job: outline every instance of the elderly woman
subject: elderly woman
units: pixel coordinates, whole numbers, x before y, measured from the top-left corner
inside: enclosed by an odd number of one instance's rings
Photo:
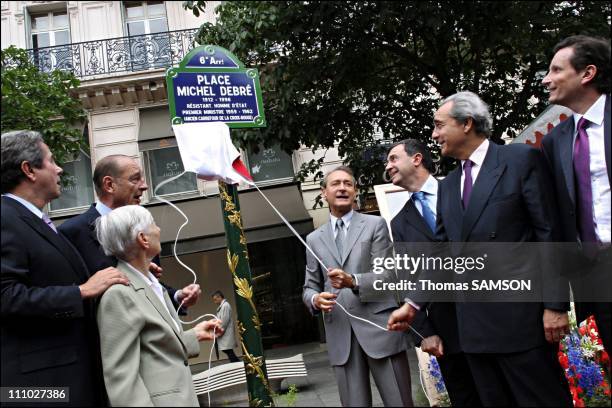
[[[184,332],[167,293],[148,269],[150,262],[160,251],[160,230],[149,211],[142,206],[129,205],[116,209],[96,221],[96,230],[98,239],[107,255],[112,255],[119,259],[117,268],[128,276],[130,282],[129,286],[115,285],[108,289],[101,298],[97,314],[99,327],[104,379],[111,406],[199,406],[193,385],[187,358],[199,355],[199,341],[213,339],[215,330],[220,333],[219,320],[203,322]]]

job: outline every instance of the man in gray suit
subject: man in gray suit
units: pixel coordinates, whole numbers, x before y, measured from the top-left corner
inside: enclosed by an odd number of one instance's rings
[[[240,360],[235,354],[233,349],[237,346],[235,338],[235,332],[231,305],[225,299],[223,294],[219,289],[213,293],[212,298],[213,302],[218,306],[216,312],[217,317],[221,320],[224,333],[217,338],[217,344],[219,349],[228,356],[230,362],[238,362]]]
[[[372,264],[374,257],[392,257],[392,246],[384,218],[357,213],[352,209],[356,194],[355,180],[351,168],[340,166],[327,173],[322,184],[322,195],[329,204],[331,220],[307,236],[307,243],[328,270],[308,251],[303,301],[314,316],[322,311],[325,324],[330,363],[334,368],[342,406],[372,406],[369,372],[372,373],[385,406],[412,406],[410,374],[406,351],[406,337],[401,333],[384,331],[370,324],[348,316],[338,305],[341,305],[352,314],[384,327],[392,310],[397,307],[397,302],[362,302],[359,297],[360,284],[365,286],[373,279]]]

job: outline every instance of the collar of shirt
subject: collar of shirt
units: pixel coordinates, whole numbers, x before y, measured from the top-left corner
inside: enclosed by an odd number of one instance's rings
[[[354,211],[351,209],[348,213],[341,217],[343,221],[345,230],[348,230]],[[335,236],[335,229],[336,223],[338,218],[334,216],[330,213],[330,219],[332,230],[333,231]]]
[[[112,209],[101,202],[96,202],[96,203],[95,207],[99,214],[102,216],[106,215],[112,211]]]
[[[600,127],[603,123],[605,110],[605,105],[606,95],[602,94],[592,106],[586,111],[584,115],[581,115],[577,113],[573,113],[574,123],[574,135],[577,131],[578,121],[584,116],[588,121]]]
[[[126,263],[133,271],[137,272],[137,275],[143,279],[145,283],[147,283],[156,293],[158,292],[154,289],[157,288],[162,288],[162,296],[163,294],[163,289],[159,283],[159,282],[155,276],[149,271],[148,270],[146,275],[145,275],[140,271],[130,264],[126,262]],[[161,302],[165,305],[165,301]]]
[[[430,174],[429,176],[421,188],[420,192],[421,191],[425,193],[425,198],[431,211],[436,215],[437,198],[438,186],[438,181]],[[420,207],[420,203],[415,203],[416,208],[422,215],[422,208]],[[413,193],[410,191],[409,199],[411,198]]]
[[[438,183],[436,179],[430,174],[428,178],[420,190],[428,195],[437,196],[438,188]]]
[[[474,152],[470,155],[469,159],[474,163],[474,165],[479,167],[483,164],[490,143],[488,139],[485,139]],[[462,168],[466,160],[461,160]]]
[[[42,219],[43,217],[43,212],[33,204],[30,202],[20,197],[10,193],[5,193],[7,194],[2,194],[2,196],[11,198],[25,206],[26,208],[39,218]]]

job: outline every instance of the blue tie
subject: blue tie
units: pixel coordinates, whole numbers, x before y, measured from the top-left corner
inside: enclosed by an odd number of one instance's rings
[[[422,215],[425,221],[430,228],[432,232],[435,232],[435,228],[436,220],[435,216],[429,206],[425,197],[425,193],[421,191],[412,193],[413,201],[420,202],[422,210]]]

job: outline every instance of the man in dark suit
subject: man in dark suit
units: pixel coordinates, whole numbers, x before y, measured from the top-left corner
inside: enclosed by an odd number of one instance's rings
[[[410,193],[410,197],[402,209],[391,221],[391,228],[397,254],[407,249],[403,245],[414,242],[434,242],[438,188],[438,182],[432,175],[434,167],[430,152],[424,144],[414,139],[406,139],[391,146],[388,151],[386,170],[393,184],[402,187]],[[446,302],[432,302],[418,312],[412,326],[419,334],[411,333],[416,345],[423,351],[437,358],[450,400],[453,406],[477,406],[481,405],[467,360],[460,347],[454,303]]]
[[[574,111],[573,115],[557,126],[543,139],[542,149],[553,178],[561,216],[562,240],[568,242],[579,242],[581,250],[577,249],[565,264],[573,271],[571,283],[578,323],[593,314],[606,350],[611,351],[610,339],[612,334],[610,292],[610,267],[612,262],[611,243],[611,163],[610,54],[610,39],[573,35],[555,46],[550,68],[542,83],[550,90],[549,102],[565,106]]]
[[[125,205],[138,205],[142,195],[148,188],[139,164],[131,157],[123,155],[111,155],[103,158],[96,164],[93,177],[94,186],[99,201],[95,203],[84,213],[70,219],[61,225],[59,229],[72,243],[78,250],[85,261],[90,272],[106,267],[118,265],[115,257],[105,255],[96,237],[94,226],[97,218]],[[195,303],[202,292],[198,284],[191,284],[180,290],[176,290],[164,284],[176,308],[182,303],[181,311]],[[158,263],[160,258],[156,257],[150,266],[152,272],[159,276],[162,270]]]
[[[106,268],[91,275],[76,250],[62,234],[58,233],[51,221],[42,211],[46,204],[60,195],[59,179],[62,169],[56,165],[49,149],[38,132],[28,131],[13,131],[1,135],[1,187],[2,191],[1,232],[1,313],[2,387],[68,387],[68,406],[97,406],[105,404],[104,387],[99,357],[98,338],[93,301],[113,284],[128,284],[128,278],[115,268]]]
[[[438,221],[436,238],[443,241],[504,243],[523,242],[546,242],[554,240],[555,210],[545,168],[542,163],[538,150],[526,145],[499,146],[489,142],[492,119],[487,106],[478,96],[470,92],[460,92],[445,99],[434,115],[433,139],[441,145],[441,154],[460,160],[461,164],[440,183],[437,210]],[[485,406],[571,406],[568,390],[563,386],[560,367],[556,358],[559,338],[568,331],[567,302],[544,301],[495,303],[462,302],[456,304],[456,309],[460,346],[465,353],[477,387],[480,399]],[[508,257],[503,264],[497,262],[495,270],[486,271],[501,276],[533,276],[532,271],[546,271],[544,260],[535,253]],[[391,329],[402,328],[413,319],[415,308],[408,303],[392,314],[388,324]],[[547,276],[546,285],[560,285],[542,290],[562,292],[564,281]],[[510,250],[516,245],[505,245]]]

